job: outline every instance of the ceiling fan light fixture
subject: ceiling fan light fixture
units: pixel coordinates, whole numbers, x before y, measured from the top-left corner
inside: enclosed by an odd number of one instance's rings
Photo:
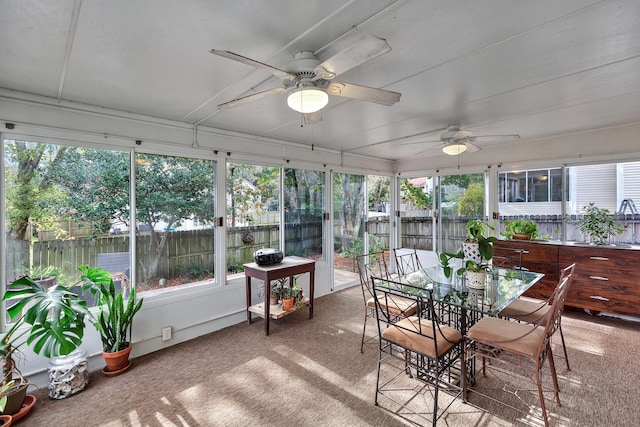
[[[448,155],[458,155],[464,152],[467,148],[464,142],[458,141],[457,142],[453,142],[445,145],[443,148],[443,152]]]
[[[287,100],[289,108],[301,113],[313,113],[318,111],[325,107],[328,103],[328,95],[325,91],[312,87],[310,88],[303,88],[297,89],[289,95]]]

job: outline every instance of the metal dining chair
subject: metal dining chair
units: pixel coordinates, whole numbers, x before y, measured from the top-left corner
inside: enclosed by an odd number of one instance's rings
[[[360,352],[364,352],[364,344],[368,341],[366,338],[366,326],[368,318],[375,318],[375,298],[372,286],[372,277],[377,277],[381,279],[389,279],[390,275],[388,271],[386,260],[389,252],[383,251],[362,255],[356,257],[364,303],[365,313]],[[414,299],[398,298],[394,300],[390,310],[398,318],[415,315],[417,307]],[[378,338],[376,336],[369,338],[372,340]]]
[[[396,268],[399,275],[405,275],[423,268],[420,262],[417,252],[415,248],[411,249],[401,248],[393,248],[394,256],[396,263]]]
[[[443,325],[434,306],[433,289],[421,288],[415,293],[409,293],[407,284],[373,277],[374,298],[379,331],[379,352],[376,383],[375,404],[378,405],[381,396],[391,400],[413,414],[431,422],[431,426],[436,426],[437,421],[456,399],[462,396],[463,390],[459,367],[462,356],[463,337],[458,329]],[[391,307],[408,298],[414,298],[418,308],[416,315],[398,319]],[[439,393],[444,389],[454,398],[448,399],[443,408],[439,408]]]
[[[558,285],[549,309],[545,315],[545,320],[533,324],[516,322],[495,317],[485,317],[469,329],[464,338],[464,359],[466,363],[463,363],[464,397],[466,401],[470,390],[487,398],[501,403],[515,410],[522,410],[498,399],[495,394],[508,390],[506,386],[491,388],[492,395],[481,390],[479,379],[467,377],[467,363],[477,357],[482,357],[482,372],[485,377],[488,370],[498,370],[500,365],[507,365],[506,369],[499,371],[503,375],[526,376],[536,384],[545,426],[549,424],[545,401],[541,375],[545,360],[548,360],[556,402],[561,406],[557,376],[550,342],[558,319],[561,315],[573,277],[573,268],[569,268]],[[516,394],[522,392],[522,388],[517,388]],[[524,412],[530,415],[530,406]],[[518,394],[518,398],[522,401],[522,395]],[[487,368],[487,359],[491,362]]]
[[[498,316],[512,319],[518,321],[533,324],[538,324],[547,320],[551,307],[550,305],[559,289],[556,287],[553,293],[547,299],[543,301],[520,297],[511,303],[500,312]],[[559,331],[563,348],[564,356],[566,362],[567,370],[571,370],[564,336],[562,331],[561,322],[562,315],[559,315],[554,324],[553,332]],[[575,268],[575,263],[562,269],[559,280],[560,283],[565,277],[573,275]]]

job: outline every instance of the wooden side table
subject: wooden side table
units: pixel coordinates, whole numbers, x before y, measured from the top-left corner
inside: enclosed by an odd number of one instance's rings
[[[302,306],[309,305],[309,319],[313,318],[314,291],[315,269],[315,260],[294,256],[289,257],[285,257],[281,263],[272,265],[260,266],[255,263],[250,263],[244,264],[246,281],[246,296],[247,318],[248,323],[252,322],[252,312],[257,314],[265,319],[265,329],[266,335],[269,335],[269,324],[271,318],[277,319],[295,311],[300,307],[295,307],[289,310],[275,310],[271,314],[270,305],[270,285],[271,281],[288,277],[292,285],[294,275],[305,273],[310,273],[310,296],[303,301]],[[263,281],[265,285],[264,302],[253,306],[251,304],[251,278],[255,278]]]

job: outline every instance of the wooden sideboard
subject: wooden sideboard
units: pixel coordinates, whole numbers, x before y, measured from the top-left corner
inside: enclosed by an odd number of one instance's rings
[[[544,273],[545,277],[538,284],[533,286],[525,295],[535,298],[545,299],[550,295],[557,284],[560,269],[575,262],[576,266],[574,278],[566,301],[566,305],[587,309],[593,312],[603,312],[640,317],[640,246],[594,246],[586,244],[563,242],[502,240],[494,243],[494,255],[511,259],[512,266],[516,268],[521,267],[532,271]]]

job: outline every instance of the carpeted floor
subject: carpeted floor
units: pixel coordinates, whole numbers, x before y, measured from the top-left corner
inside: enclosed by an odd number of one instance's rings
[[[23,426],[269,426],[396,426],[425,423],[409,416],[394,414],[391,402],[381,400],[378,407],[373,405],[376,372],[377,348],[369,346],[362,355],[359,350],[363,311],[362,295],[358,287],[316,299],[314,319],[309,320],[306,308],[271,324],[271,335],[265,337],[262,320],[249,325],[245,322],[168,349],[134,359],[132,368],[120,377],[104,377],[99,371],[92,374],[87,389],[67,399],[40,401],[29,415],[16,425]],[[561,407],[554,403],[550,394],[547,400],[552,426],[640,426],[640,402],[637,388],[640,383],[640,323],[604,317],[592,317],[582,312],[566,311],[563,320],[563,328],[569,349],[572,371],[566,370],[559,338],[554,343],[561,393]],[[543,425],[540,419],[520,415],[493,403],[485,403],[472,396],[470,405],[457,400],[439,422],[443,426],[478,426]]]

